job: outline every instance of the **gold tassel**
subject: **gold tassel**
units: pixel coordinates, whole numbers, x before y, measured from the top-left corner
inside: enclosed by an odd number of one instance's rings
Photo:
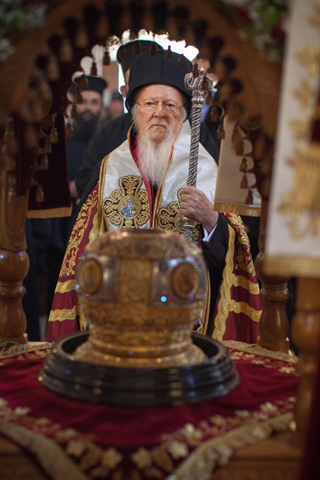
[[[74,98],[74,102],[77,104],[82,104],[83,102],[83,101],[79,85],[77,85],[76,90],[75,96]]]
[[[85,25],[82,23],[80,23],[77,29],[74,39],[74,45],[78,48],[83,48],[81,49],[87,48],[89,44],[89,40]]]
[[[136,56],[141,56],[142,54],[141,44],[140,41],[136,41],[134,44],[133,49],[133,55]]]
[[[86,73],[83,73],[80,78],[79,81],[79,86],[81,90],[86,90],[88,87],[88,80],[85,74]],[[81,98],[82,100],[82,97]]]
[[[68,38],[64,38],[61,43],[59,50],[59,60],[64,63],[68,63],[72,61],[73,59],[73,50],[69,39]]]
[[[46,68],[46,75],[49,81],[55,81],[59,80],[60,76],[60,72],[58,64],[56,58],[52,55],[50,55],[48,59],[47,65]]]
[[[150,47],[150,56],[152,57],[156,57],[158,52],[158,50],[157,46],[155,42],[153,42]]]
[[[185,57],[182,53],[179,59],[179,67],[184,68],[187,66],[187,62]]]
[[[90,73],[92,76],[97,76],[97,65],[94,57],[92,63]]]
[[[38,184],[37,190],[36,193],[36,202],[41,203],[45,202],[44,201],[44,192],[42,186]]]
[[[109,53],[108,48],[106,48],[104,53],[103,60],[103,66],[109,66],[110,64],[110,57]]]
[[[171,48],[171,47],[169,44],[168,48],[165,53],[165,59],[171,59],[173,58],[173,54]]]
[[[253,144],[253,152],[254,158],[258,160],[262,159],[266,151],[267,144],[265,135],[262,133],[260,133],[258,137],[254,143]]]
[[[247,161],[245,157],[242,160],[241,164],[239,168],[239,171],[242,172],[246,173],[247,171]]]
[[[52,153],[52,149],[49,136],[47,136],[45,140],[44,147],[44,151],[46,154],[50,154]]]
[[[243,140],[237,127],[237,125],[235,125],[232,135],[232,142],[234,146],[236,155],[241,156],[239,155],[243,155]]]
[[[42,77],[40,77],[37,86],[37,91],[40,99],[46,101],[51,101],[51,97],[52,93],[50,88],[48,84],[44,78]]]
[[[217,139],[220,139],[221,140],[225,138],[225,133],[224,128],[222,123],[222,121],[219,125],[217,132]]]
[[[73,129],[70,121],[68,118],[68,121],[66,125],[66,129],[65,130],[67,139],[68,138],[73,137]]]
[[[39,162],[38,162],[41,170],[47,170],[48,168],[48,158],[46,154],[41,154],[39,158]],[[38,161],[38,159],[36,160]]]
[[[209,89],[208,77],[206,76],[204,76],[203,79],[202,86],[202,90],[205,92],[207,92]]]
[[[206,97],[206,105],[212,106],[214,102],[211,92],[208,92],[207,96]]]
[[[24,145],[26,149],[33,149],[38,147],[38,138],[36,130],[33,124],[29,123],[30,124],[27,124],[24,130]]]
[[[246,189],[248,188],[248,184],[247,177],[248,176],[244,175],[241,182],[240,187],[242,189]]]
[[[199,76],[198,64],[196,63],[195,62],[193,69],[192,74],[193,72],[193,77],[196,78],[200,77]]]
[[[252,205],[253,203],[253,195],[251,189],[249,189],[248,194],[245,201],[246,205]]]
[[[71,119],[76,120],[78,119],[78,111],[75,103],[73,103],[71,113]]]
[[[50,130],[49,136],[50,142],[51,143],[58,143],[59,141],[58,134],[56,129],[53,125]]]
[[[213,122],[217,122],[219,119],[218,108],[215,106],[214,105],[211,109],[210,114],[210,121]]]

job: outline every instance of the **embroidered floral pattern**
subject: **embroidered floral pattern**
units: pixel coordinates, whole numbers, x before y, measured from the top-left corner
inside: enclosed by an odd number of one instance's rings
[[[98,191],[96,188],[88,197],[79,214],[77,218],[74,226],[72,232],[66,251],[64,259],[60,273],[61,278],[76,274],[74,269],[80,245],[90,220],[92,211],[98,199]]]

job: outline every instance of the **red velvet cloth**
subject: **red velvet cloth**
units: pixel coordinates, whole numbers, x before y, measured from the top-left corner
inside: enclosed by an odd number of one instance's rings
[[[122,407],[90,404],[71,400],[55,394],[45,388],[37,379],[46,352],[31,353],[0,360],[0,416],[13,425],[22,425],[37,435],[43,435],[61,446],[67,455],[91,478],[112,479],[117,470],[122,472],[123,478],[129,478],[132,471],[138,472],[140,476],[135,478],[164,478],[198,447],[208,440],[220,436],[223,444],[223,435],[229,431],[243,426],[261,423],[278,417],[292,410],[298,379],[293,365],[281,360],[277,360],[250,353],[231,350],[238,371],[241,377],[241,383],[234,391],[225,396],[191,405],[157,408]],[[88,453],[96,451],[94,460],[87,462]],[[166,455],[167,460],[161,467],[160,455]]]

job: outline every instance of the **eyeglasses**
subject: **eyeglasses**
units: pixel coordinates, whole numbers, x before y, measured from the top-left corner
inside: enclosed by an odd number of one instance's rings
[[[168,102],[164,102],[158,101],[160,102],[147,101],[149,102],[142,103],[134,102],[137,104],[146,112],[149,113],[155,112],[157,108],[159,103],[161,103],[163,108],[167,114],[176,115],[179,113],[179,112],[185,105],[178,107],[172,103]]]

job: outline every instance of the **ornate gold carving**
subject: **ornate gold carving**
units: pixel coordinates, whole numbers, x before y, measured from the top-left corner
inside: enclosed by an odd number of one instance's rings
[[[126,309],[128,304],[135,304],[139,303],[146,304],[150,303],[152,282],[152,267],[151,263],[148,265],[140,259],[131,259],[130,262],[120,261],[119,277],[127,280],[118,282],[118,299]]]
[[[89,294],[93,294],[97,292],[101,286],[103,282],[103,273],[102,268],[98,261],[94,259],[89,259],[83,266],[79,278],[79,283],[81,288]]]
[[[166,331],[158,326],[152,330],[141,326],[136,332],[132,327],[127,329],[123,329],[120,334],[112,328],[98,327],[94,325],[90,325],[90,334],[92,334],[91,340],[103,347],[103,344],[108,344],[108,351],[119,350],[120,347],[125,350],[121,353],[127,357],[130,349],[130,355],[135,352],[142,356],[145,351],[147,353],[144,347],[161,347],[168,346],[172,344],[179,345],[180,351],[185,350],[186,343],[190,337],[190,334],[188,330]],[[153,348],[151,353],[153,357],[158,355]]]
[[[93,321],[98,326],[103,326],[112,328],[116,325],[119,332],[123,333],[130,330],[141,329],[151,329],[154,331],[172,327],[173,320],[176,327],[186,324],[190,324],[192,326],[199,313],[204,307],[204,301],[200,301],[190,305],[177,306],[168,308],[167,306],[161,305],[149,306],[138,303],[129,305],[121,303],[105,304],[93,301],[83,297],[79,297],[80,304],[84,307],[87,318]],[[64,312],[70,312],[67,310],[56,310],[52,313],[61,312],[54,315],[56,320],[60,319]]]
[[[172,273],[171,280],[173,289],[177,296],[184,298],[189,298],[190,295],[195,295],[199,288],[199,275],[195,268],[191,265],[186,263],[182,263],[175,268]]]
[[[112,241],[115,237],[120,238],[121,232],[118,231],[110,232],[109,242],[100,241],[100,237],[93,241],[86,249],[89,252],[94,251],[98,255],[105,255],[113,257],[120,257],[131,260],[144,258],[146,260],[154,261],[163,258],[180,258],[186,255],[191,255],[202,256],[199,247],[180,236],[175,239],[170,235],[165,232],[158,232],[157,237],[154,237],[151,245],[149,238],[153,234],[153,230],[133,230],[129,233],[135,234],[136,238],[126,236],[121,237],[121,242],[116,242]]]
[[[153,365],[157,367],[194,364],[203,360],[203,352],[197,347],[192,346],[191,329],[204,310],[206,281],[205,268],[200,249],[184,238],[173,233],[150,230],[133,229],[129,231],[116,230],[102,235],[90,244],[77,271],[80,287],[78,291],[80,310],[91,323],[89,340],[75,351],[77,358],[89,362],[119,366],[123,365],[140,367]],[[97,268],[99,275],[95,274],[96,262],[101,264]],[[179,262],[173,254],[178,251]],[[102,274],[105,282],[102,289]]]
[[[160,208],[157,214],[157,218],[158,226],[166,230],[175,232],[183,235],[185,230],[183,217],[180,213],[180,200],[182,189],[180,189],[177,194],[178,200],[170,203],[166,208]],[[200,235],[200,224],[195,221],[193,232],[193,239],[198,242]]]
[[[113,191],[110,197],[103,200],[103,208],[105,217],[109,219],[112,224],[121,228],[137,228],[147,223],[150,217],[150,207],[148,194],[146,190],[140,190],[142,182],[141,177],[129,175],[131,176],[121,177],[119,181],[120,189]]]

